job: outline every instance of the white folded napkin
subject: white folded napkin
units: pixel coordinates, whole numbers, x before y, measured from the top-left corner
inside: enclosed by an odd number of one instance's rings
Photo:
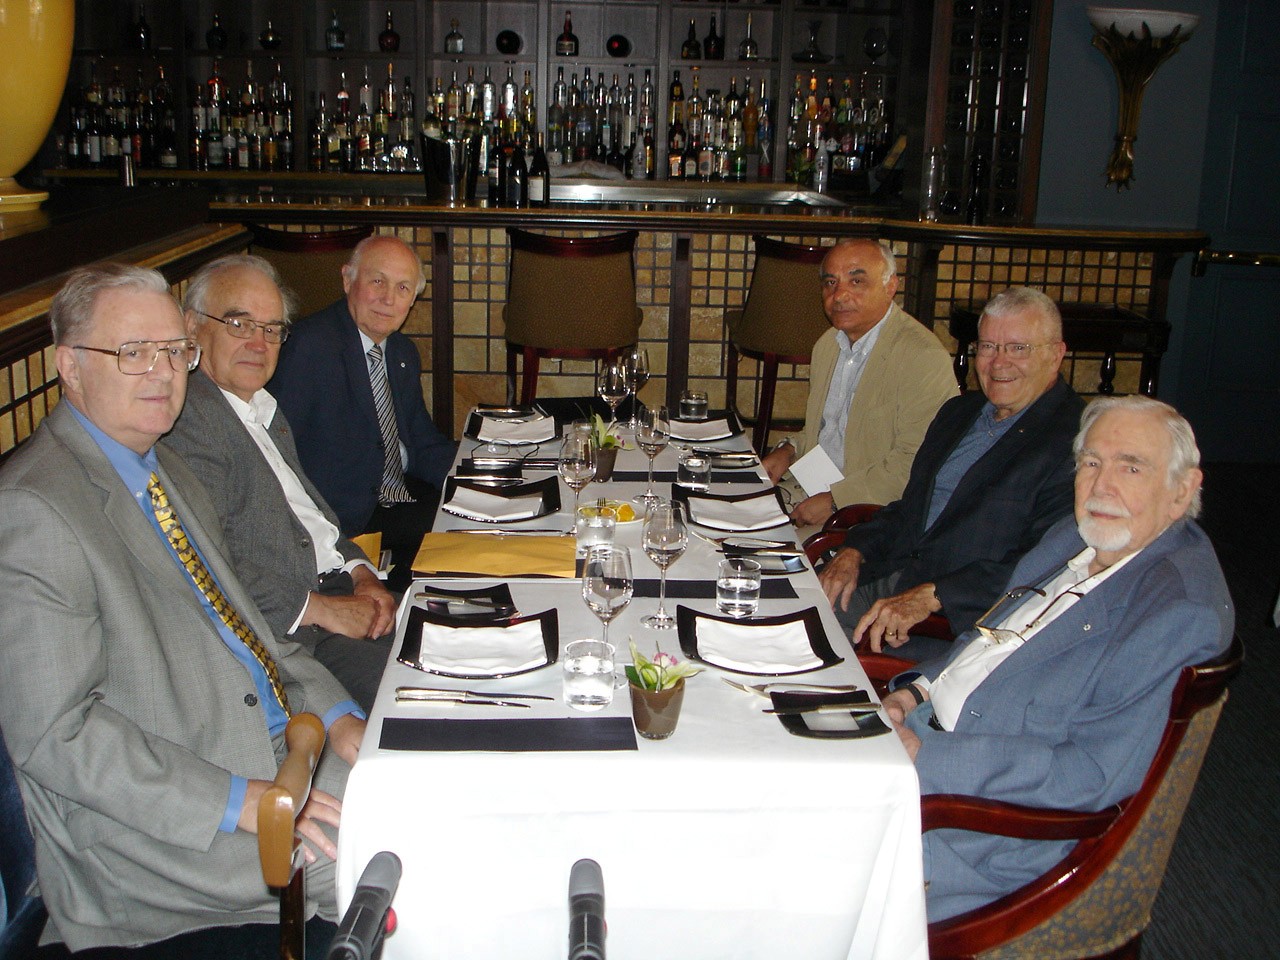
[[[787,523],[787,517],[782,513],[776,496],[771,493],[766,496],[758,496],[734,501],[718,500],[688,496],[688,507],[690,518],[697,524],[727,531],[749,531],[769,528]]]
[[[803,618],[778,625],[764,625],[745,623],[729,623],[699,616],[694,622],[698,653],[707,662],[730,669],[763,674],[787,673],[819,668],[824,663],[813,651]]]
[[[509,674],[543,665],[547,660],[541,621],[536,619],[510,626],[466,627],[451,627],[428,623],[423,625],[419,661],[425,669],[472,676]]]
[[[726,418],[720,418],[711,420],[694,422],[677,420],[673,419],[669,421],[670,438],[687,441],[709,441],[727,438],[734,434]]]
[[[542,509],[543,501],[541,493],[509,498],[486,493],[458,484],[450,501],[442,508],[452,514],[474,520],[489,521],[521,520],[537,516]]]
[[[486,417],[482,414],[477,436],[480,441],[493,441],[498,440],[516,443],[538,443],[552,439],[555,435],[555,419],[545,415],[538,415],[526,420],[516,420]]]

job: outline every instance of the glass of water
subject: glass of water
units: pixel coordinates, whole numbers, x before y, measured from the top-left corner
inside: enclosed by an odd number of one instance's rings
[[[578,710],[586,712],[599,710],[609,705],[613,700],[615,669],[614,658],[615,652],[612,644],[594,639],[584,639],[570,642],[565,647],[563,661],[563,690],[565,703]]]
[[[704,492],[709,491],[711,471],[711,458],[691,450],[682,453],[679,458],[676,480],[677,485],[693,491]]]
[[[616,511],[610,507],[591,504],[579,507],[576,517],[575,530],[578,554],[584,554],[595,546],[611,544],[614,538],[616,523]]]
[[[761,565],[756,561],[742,556],[720,560],[716,585],[716,600],[718,611],[734,618],[753,616],[757,612],[761,585]]]

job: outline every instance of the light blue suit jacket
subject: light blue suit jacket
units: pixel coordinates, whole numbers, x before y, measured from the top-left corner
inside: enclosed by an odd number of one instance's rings
[[[923,793],[959,793],[1042,807],[1100,810],[1134,793],[1145,776],[1167,720],[1172,692],[1181,668],[1214,657],[1230,644],[1235,614],[1217,558],[1206,535],[1193,521],[1179,521],[1119,570],[1005,660],[967,699],[954,732],[941,732],[927,726],[932,710],[927,702],[909,715],[908,725],[922,740],[916,763]],[[1034,879],[1067,854],[1074,842],[1027,841],[949,830],[931,832],[924,837],[930,921],[980,906]],[[1085,548],[1070,517],[1058,522],[1015,568],[1009,587],[1037,585],[1060,570],[1066,561]],[[958,638],[949,657],[922,664],[921,671],[931,680],[966,647],[973,631]]]

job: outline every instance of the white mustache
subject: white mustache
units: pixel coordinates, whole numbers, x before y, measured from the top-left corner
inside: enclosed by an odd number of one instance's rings
[[[1088,499],[1084,505],[1085,510],[1090,513],[1098,514],[1109,518],[1130,519],[1132,514],[1123,506],[1109,503],[1094,499]]]

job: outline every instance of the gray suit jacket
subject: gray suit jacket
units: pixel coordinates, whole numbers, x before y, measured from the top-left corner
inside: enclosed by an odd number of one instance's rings
[[[1175,523],[1153,543],[1008,657],[969,695],[954,732],[938,732],[926,724],[933,711],[927,702],[908,715],[908,725],[923,741],[916,760],[922,793],[959,793],[1042,807],[1100,810],[1134,793],[1145,776],[1168,718],[1172,692],[1181,668],[1215,657],[1230,644],[1235,616],[1221,569],[1208,538],[1193,521]],[[1029,882],[1067,854],[1073,842],[1026,841],[949,830],[931,832],[924,837],[930,921],[974,908]],[[1071,516],[1057,523],[1018,564],[1008,586],[1035,586],[1053,575],[1084,547]],[[966,647],[974,632],[959,636],[949,657],[921,665],[924,675],[933,678]]]
[[[314,550],[307,530],[295,516],[276,477],[258,447],[216,384],[199,370],[189,377],[187,398],[180,418],[162,443],[178,452],[204,484],[217,508],[236,571],[277,634],[285,636],[306,602],[308,593],[318,587]],[[330,522],[339,527],[338,518],[308,478],[299,461],[290,427],[282,411],[278,410],[269,431],[279,453],[301,481],[304,489]],[[364,556],[358,547],[348,539],[340,536],[336,546],[347,562]]]
[[[62,938],[73,951],[101,945],[140,944],[210,925],[274,920],[278,907],[261,879],[254,835],[219,832],[232,776],[271,779],[278,763],[251,677],[222,641],[185,576],[104,455],[64,403],[52,412],[0,473],[0,577],[8,596],[0,623],[0,726],[15,764],[36,843],[38,882],[51,916],[45,939]],[[160,477],[175,508],[228,597],[277,660],[294,710],[324,714],[347,697],[337,682],[298,644],[278,641],[229,566],[215,510],[206,493],[178,457],[160,448]],[[318,783],[340,793],[346,769],[328,752]]]

